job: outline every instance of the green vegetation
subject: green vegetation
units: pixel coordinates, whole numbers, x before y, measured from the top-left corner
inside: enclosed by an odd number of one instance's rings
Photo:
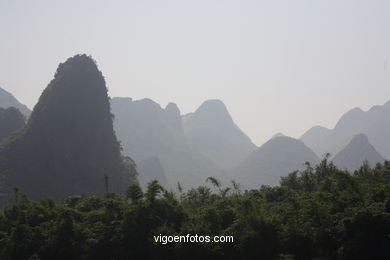
[[[155,181],[150,182],[145,192],[137,185],[130,185],[124,194],[108,192],[101,196],[87,195],[66,197],[60,203],[48,198],[35,202],[28,200],[18,189],[14,190],[14,205],[3,210],[0,215],[0,259],[7,259],[390,259],[390,161],[371,168],[366,163],[353,173],[339,170],[325,158],[317,166],[306,165],[306,169],[281,178],[280,185],[275,187],[263,186],[255,190],[241,191],[236,181],[227,187],[214,178],[208,178],[207,185],[185,191],[179,183],[178,193],[167,191]],[[234,243],[170,243],[166,245],[154,243],[153,235],[234,235]]]
[[[31,198],[36,199],[48,196],[57,198],[87,192],[98,194],[103,194],[108,187],[110,191],[123,192],[127,186],[135,181],[136,172],[133,161],[129,158],[123,158],[121,154],[121,148],[113,129],[113,120],[110,111],[110,105],[104,78],[93,59],[86,55],[75,55],[59,65],[53,79],[42,93],[25,127],[0,145],[0,176],[4,177],[1,184],[7,186],[6,195],[12,194],[12,186],[18,186]],[[107,178],[107,185],[102,184],[103,178]]]
[[[112,105],[117,114],[117,132],[123,137],[125,150],[139,159],[140,186],[136,179],[137,173],[133,159],[121,155],[121,147],[113,129],[113,118],[104,78],[91,56],[77,55],[59,65],[54,77],[42,94],[26,125],[24,116],[15,108],[0,109],[0,140],[4,138],[0,145],[0,259],[285,259],[390,259],[390,162],[386,161],[370,169],[368,161],[353,173],[338,169],[327,157],[321,162],[313,152],[301,142],[287,137],[275,137],[251,154],[232,174],[236,180],[226,185],[217,178],[209,176],[227,177],[208,157],[226,167],[237,156],[250,152],[254,145],[234,124],[224,105],[218,101],[207,102],[219,113],[209,113],[209,109],[200,109],[186,120],[187,133],[183,130],[179,109],[172,103],[165,110],[151,100],[113,99]],[[234,243],[155,243],[155,237],[182,235],[234,236]],[[375,153],[365,136],[360,136],[357,143],[344,151],[345,158],[354,158],[355,162]],[[281,178],[278,187],[259,186],[255,183],[272,183],[267,178],[277,179],[292,169],[302,169]],[[196,142],[206,156],[196,153],[185,143],[190,128],[194,146]],[[172,179],[177,185],[177,192],[167,190],[156,180],[146,183],[150,178],[157,178],[172,187]],[[300,165],[300,161],[320,162],[315,166]],[[193,185],[200,182],[203,186],[186,190],[184,185]],[[241,191],[239,183],[256,189]],[[0,95],[15,102],[9,95],[0,89]]]

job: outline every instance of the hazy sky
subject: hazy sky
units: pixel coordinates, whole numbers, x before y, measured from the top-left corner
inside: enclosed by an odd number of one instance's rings
[[[266,141],[278,131],[297,138],[311,126],[319,124],[332,128],[343,113],[356,106],[367,109],[376,104],[382,104],[390,99],[390,1],[327,0],[285,1],[206,0],[104,1],[37,1],[0,0],[0,86],[11,92],[23,103],[33,108],[41,92],[52,78],[59,63],[78,53],[86,53],[93,56],[106,79],[111,96],[126,96],[138,99],[148,97],[164,106],[170,101],[177,103],[183,113],[194,111],[205,99],[217,98],[224,101],[237,124],[259,145]]]

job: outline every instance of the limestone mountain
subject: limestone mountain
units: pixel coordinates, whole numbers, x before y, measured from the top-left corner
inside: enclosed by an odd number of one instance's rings
[[[137,165],[151,157],[157,157],[161,163],[165,173],[168,185],[173,189],[178,181],[189,186],[193,186],[204,184],[205,179],[210,176],[221,176],[222,172],[213,162],[198,152],[195,151],[188,146],[184,135],[179,108],[173,103],[168,104],[165,109],[155,102],[149,99],[133,100],[130,98],[113,98],[111,101],[112,111],[115,117],[114,122],[114,127],[117,135],[123,147],[124,153],[134,159]],[[141,170],[139,180],[143,178]]]
[[[224,169],[229,169],[248,156],[256,147],[245,133],[235,124],[224,103],[219,100],[207,100],[193,113],[188,115],[184,124],[184,130],[187,141],[190,146],[204,155],[216,163],[220,167]]]
[[[362,133],[366,135],[369,141],[379,153],[383,155],[386,159],[390,159],[390,144],[388,141],[390,138],[390,101],[381,106],[374,106],[366,112],[359,108],[355,108],[349,111],[342,116],[333,129],[328,129],[321,127],[315,127],[307,131],[300,139],[320,156],[326,153],[330,153],[333,157],[346,146],[352,139],[356,135]]]
[[[108,186],[111,191],[123,191],[126,185],[134,181],[136,172],[130,158],[125,159],[121,156],[120,147],[113,130],[112,116],[104,78],[91,57],[84,55],[75,55],[59,65],[53,79],[41,95],[33,111],[26,127],[17,135],[7,141],[0,149],[0,173],[5,176],[5,185],[10,188],[18,185],[30,198],[40,198],[46,196],[52,196],[58,198],[64,196],[85,193],[101,193],[105,191],[104,176],[108,176]]]
[[[302,142],[293,138],[285,136],[273,137],[267,142],[254,151],[236,167],[231,171],[231,178],[234,179],[246,189],[253,188],[258,188],[262,185],[274,185],[278,184],[280,177],[284,176],[293,171],[304,169],[304,162],[309,162],[312,164],[319,162],[319,158],[315,154],[315,153]]]
[[[20,110],[21,113],[27,117],[31,114],[31,110],[26,106],[18,101],[12,94],[1,88],[0,89],[0,107],[4,108],[13,107],[14,107]]]
[[[161,154],[181,151],[186,148],[185,139],[182,128],[179,110],[175,104],[169,104],[166,109],[162,109],[160,105],[150,99],[135,100],[134,102],[131,98],[120,98],[116,97],[111,100],[111,105],[114,116],[114,125],[115,131],[123,147],[124,153],[131,156],[136,161],[144,160],[152,156],[157,156]]]
[[[370,166],[374,166],[378,163],[383,163],[385,160],[376,150],[370,143],[366,135],[362,134],[357,134],[359,135],[354,136],[350,143],[343,149],[334,157],[333,162],[336,166],[342,169],[346,169],[352,171],[357,170],[362,164],[366,159],[370,165]]]
[[[283,133],[279,132],[275,134],[271,137],[273,138],[286,136],[283,134]]]
[[[323,140],[327,139],[330,134],[331,134],[332,130],[329,129],[321,126],[314,126],[306,132],[300,137],[301,142],[302,141],[315,152],[319,157],[323,157],[325,155],[325,151],[322,148],[323,144]]]
[[[25,117],[17,108],[13,107],[8,107],[7,109],[1,108],[0,109],[0,142],[4,140],[4,139],[8,137],[16,131],[22,128],[25,124]]]
[[[186,114],[185,114],[181,116],[182,120],[182,123],[185,124],[189,118],[193,115],[193,112],[191,112]]]
[[[168,182],[165,171],[159,158],[155,156],[153,156],[148,158],[137,163],[138,180],[142,188],[146,189],[148,183],[153,180],[157,180],[162,186],[167,187],[168,183]]]

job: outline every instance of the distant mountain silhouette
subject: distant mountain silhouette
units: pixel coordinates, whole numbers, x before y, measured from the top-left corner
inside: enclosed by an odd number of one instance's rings
[[[207,100],[193,113],[189,115],[184,124],[184,130],[186,138],[190,146],[206,156],[216,163],[220,167],[224,169],[229,169],[248,156],[256,147],[249,138],[239,128],[233,121],[223,102],[219,100]]]
[[[189,113],[188,113],[181,116],[182,120],[182,123],[185,124],[189,118],[193,115],[193,112]]]
[[[369,142],[368,138],[363,134],[359,134],[354,136],[350,143],[343,149],[334,157],[333,162],[336,166],[342,169],[347,169],[351,171],[358,169],[362,165],[364,160],[366,160],[369,162],[370,166],[374,166],[378,163],[383,163],[385,160],[375,149]]]
[[[296,170],[300,170],[304,168],[304,163],[309,162],[312,164],[318,163],[319,159],[311,149],[306,146],[303,142],[293,138],[285,136],[281,136],[272,138],[253,152],[236,167],[232,170],[231,177],[241,184],[243,188],[247,189],[252,188],[258,188],[262,185],[277,185],[281,176],[285,176],[289,173]]]
[[[390,159],[390,143],[387,141],[390,140],[390,101],[381,106],[373,106],[369,111],[364,111],[359,108],[355,108],[349,111],[342,116],[333,129],[328,129],[320,127],[314,127],[307,131],[300,139],[320,156],[326,153],[330,153],[333,157],[346,146],[352,139],[356,135],[362,133],[366,135],[369,141],[379,153],[383,155],[386,159]]]
[[[325,153],[322,146],[323,146],[323,140],[327,139],[330,134],[331,134],[332,130],[329,129],[321,126],[314,126],[306,132],[300,137],[301,142],[302,141],[315,152],[321,159],[325,154]]]
[[[167,187],[168,183],[164,169],[158,157],[154,156],[141,161],[137,163],[137,171],[139,175],[138,181],[142,188],[146,188],[148,183],[153,180],[157,180],[162,186]]]
[[[131,155],[134,160],[139,161],[144,160],[152,156],[157,156],[161,154],[173,152],[179,152],[186,148],[185,139],[181,123],[180,112],[175,104],[168,105],[166,109],[162,109],[159,104],[149,99],[145,99],[133,101],[131,98],[120,98],[116,97],[111,99],[112,111],[114,115],[114,127],[119,140],[121,141],[125,154]]]
[[[0,141],[2,141],[6,138],[8,137],[16,131],[22,128],[25,124],[25,117],[17,108],[13,107],[8,107],[7,109],[1,108],[0,109]]]
[[[276,133],[276,134],[271,137],[273,138],[286,136],[284,134],[279,132],[280,133]]]
[[[69,195],[85,193],[103,193],[105,189],[104,176],[108,176],[110,191],[124,191],[126,186],[134,182],[136,172],[130,159],[124,160],[120,153],[120,147],[113,130],[112,119],[105,81],[92,58],[85,55],[76,55],[59,65],[54,77],[42,94],[32,113],[27,125],[21,132],[6,142],[0,150],[0,174],[5,176],[5,184],[10,191],[12,187],[19,186],[22,192],[34,199],[49,196],[57,198]]]
[[[205,180],[208,176],[221,176],[222,172],[212,161],[198,152],[194,151],[187,145],[184,134],[179,109],[175,104],[171,103],[164,109],[157,103],[149,99],[136,100],[134,101],[130,98],[113,98],[111,101],[112,111],[115,117],[114,122],[114,127],[119,140],[120,140],[125,154],[131,156],[137,164],[151,157],[156,157],[160,160],[170,187],[175,187],[178,181],[187,185],[193,186],[203,184]],[[140,171],[139,179],[142,179],[142,171]]]
[[[20,103],[12,94],[1,88],[0,89],[0,107],[4,108],[13,107],[14,107],[20,110],[20,112],[26,116],[27,117],[29,117],[31,113],[31,111],[28,107],[23,104]]]

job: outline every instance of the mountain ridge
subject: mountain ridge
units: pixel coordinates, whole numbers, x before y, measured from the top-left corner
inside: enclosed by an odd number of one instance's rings
[[[240,161],[251,153],[257,147],[243,131],[236,125],[227,109],[225,104],[220,100],[215,99],[213,100],[207,100],[202,103],[197,110],[188,116],[183,126],[186,138],[190,146],[195,150],[200,152],[215,162],[220,167],[227,170],[234,166]]]
[[[280,177],[284,176],[293,171],[303,169],[306,161],[310,162],[312,164],[319,162],[319,159],[312,150],[299,140],[288,136],[278,136],[272,138],[254,151],[245,159],[236,166],[231,172],[230,177],[241,183],[246,188],[258,188],[262,185],[276,185],[278,182]]]
[[[385,160],[376,150],[369,142],[368,138],[363,133],[355,135],[347,146],[338,153],[336,155],[333,160],[333,162],[336,166],[340,168],[345,169],[352,171],[357,170],[362,164],[366,159],[370,166],[374,166],[378,163],[383,163]]]
[[[123,152],[131,157],[135,159],[136,164],[140,164],[151,157],[157,157],[161,163],[165,173],[167,181],[167,185],[172,188],[176,187],[177,182],[186,183],[193,186],[202,185],[207,177],[214,176],[223,177],[222,171],[212,161],[188,146],[183,129],[180,111],[176,104],[172,103],[163,108],[157,103],[149,99],[136,100],[111,98],[112,111],[115,117],[114,122],[114,127],[118,137],[123,147]],[[158,173],[152,173],[148,171],[148,176],[158,175]]]
[[[0,107],[6,108],[10,107],[14,107],[20,110],[21,113],[23,114],[28,118],[30,115],[32,111],[25,105],[19,102],[11,93],[0,87]]]
[[[338,121],[333,129],[329,129],[321,133],[316,129],[314,127],[306,131],[300,138],[307,145],[315,151],[317,155],[321,156],[326,153],[331,153],[331,156],[335,156],[340,151],[350,142],[355,135],[362,133],[366,135],[369,141],[381,155],[388,159],[390,158],[390,145],[387,141],[390,137],[390,119],[388,116],[390,113],[390,101],[388,101],[382,105],[378,105],[372,106],[369,110],[365,111],[359,108],[352,109],[343,114]]]

